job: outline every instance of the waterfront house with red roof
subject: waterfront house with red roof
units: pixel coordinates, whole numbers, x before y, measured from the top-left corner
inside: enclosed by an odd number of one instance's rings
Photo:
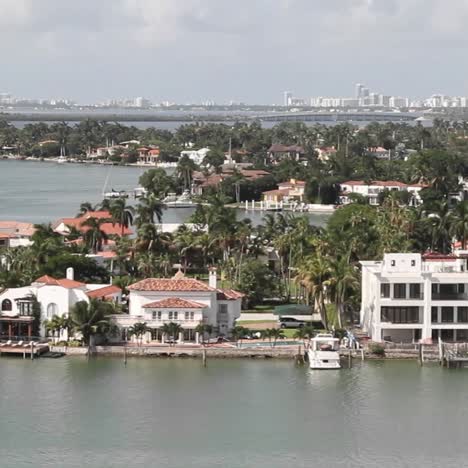
[[[152,331],[147,333],[144,341],[165,341],[161,329],[165,324],[172,323],[180,324],[183,330],[179,337],[174,338],[180,342],[199,342],[199,337],[195,330],[199,324],[211,324],[220,335],[227,335],[234,326],[236,319],[240,316],[243,294],[233,290],[221,289],[217,287],[217,277],[216,268],[210,270],[208,283],[192,278],[185,277],[180,271],[172,278],[148,278],[128,286],[129,293],[129,314],[115,315],[115,321],[122,330],[122,336],[126,335],[129,328],[139,322],[145,322]]]
[[[111,301],[117,303],[121,302],[122,290],[113,284],[87,284],[75,280],[73,268],[68,268],[66,278],[56,278],[46,275],[42,276],[26,287],[4,289],[0,294],[0,337],[31,337],[33,320],[33,305],[36,299],[40,306],[41,330],[42,337],[46,335],[44,324],[45,320],[50,320],[54,315],[67,317],[75,303],[82,301],[89,302],[91,298]],[[66,331],[62,332],[61,339],[67,339]]]

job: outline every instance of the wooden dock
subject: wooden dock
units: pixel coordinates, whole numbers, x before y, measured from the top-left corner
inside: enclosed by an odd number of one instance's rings
[[[16,356],[23,357],[23,359],[29,358],[34,359],[45,353],[49,352],[49,346],[46,344],[28,344],[18,345],[13,343],[10,345],[6,345],[0,346],[0,357],[5,355],[10,356]]]

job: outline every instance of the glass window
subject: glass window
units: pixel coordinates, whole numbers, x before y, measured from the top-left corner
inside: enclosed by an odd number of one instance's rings
[[[458,316],[457,317],[457,322],[462,323],[468,323],[468,307],[458,307],[457,312]]]
[[[178,320],[178,313],[179,312],[175,311],[173,313],[173,318],[174,320]]]
[[[441,319],[442,323],[452,323],[454,320],[454,308],[452,307],[442,307],[441,312]]]
[[[58,308],[57,304],[53,303],[49,303],[47,307],[47,314],[46,312],[47,318],[51,318],[55,315],[58,315]]]
[[[155,320],[161,320],[162,316],[162,312],[160,311],[153,311],[152,314],[152,318]]]
[[[390,296],[390,284],[388,283],[382,283],[381,286],[381,298],[389,298]]]
[[[190,313],[190,320],[194,320],[194,315],[195,315],[193,311],[191,312]]]
[[[415,266],[416,265],[416,261],[415,260],[411,260],[411,266]]]
[[[431,322],[434,323],[438,323],[438,307],[432,307],[431,310]]]
[[[186,311],[185,314],[185,320],[189,320],[190,318],[190,312]]]
[[[397,299],[406,299],[406,284],[402,283],[397,283],[395,284],[394,285],[394,298]]]
[[[7,299],[6,299],[2,301],[1,310],[4,311],[12,311],[12,304],[11,300]]]
[[[415,284],[410,284],[410,298],[413,299],[422,299],[422,288],[420,283],[413,283]]]
[[[391,266],[395,266],[396,265],[396,261],[395,260],[391,260]]]
[[[171,311],[169,311],[168,315],[168,319],[171,320],[173,320],[173,312]]]
[[[419,323],[419,307],[381,307],[381,322],[402,323]]]
[[[19,314],[23,316],[28,316],[32,315],[33,309],[33,304],[30,302],[20,302],[18,305],[19,310]]]

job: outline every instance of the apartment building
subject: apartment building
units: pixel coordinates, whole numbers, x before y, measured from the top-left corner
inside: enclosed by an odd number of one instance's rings
[[[444,255],[430,252],[425,254],[403,253],[385,254],[382,261],[362,261],[362,293],[360,317],[363,330],[367,332],[373,341],[414,342],[436,340],[440,337],[445,341],[468,341],[468,279],[467,258],[454,255]]]

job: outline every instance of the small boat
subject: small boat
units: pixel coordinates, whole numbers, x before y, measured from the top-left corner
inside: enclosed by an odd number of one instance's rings
[[[139,198],[146,196],[148,193],[148,192],[145,188],[141,187],[136,187],[134,190],[134,196],[136,199]]]
[[[309,365],[311,369],[337,369],[341,368],[339,350],[339,339],[330,334],[319,334],[311,340],[311,346],[307,353],[308,353]]]
[[[104,194],[103,194],[105,199],[115,199],[128,198],[128,193],[124,191],[116,191],[113,189],[109,192],[104,192]]]
[[[167,197],[163,200],[163,204],[168,208],[184,208],[193,207],[197,205],[191,200],[190,192],[187,190],[179,197],[174,193],[169,193]]]

